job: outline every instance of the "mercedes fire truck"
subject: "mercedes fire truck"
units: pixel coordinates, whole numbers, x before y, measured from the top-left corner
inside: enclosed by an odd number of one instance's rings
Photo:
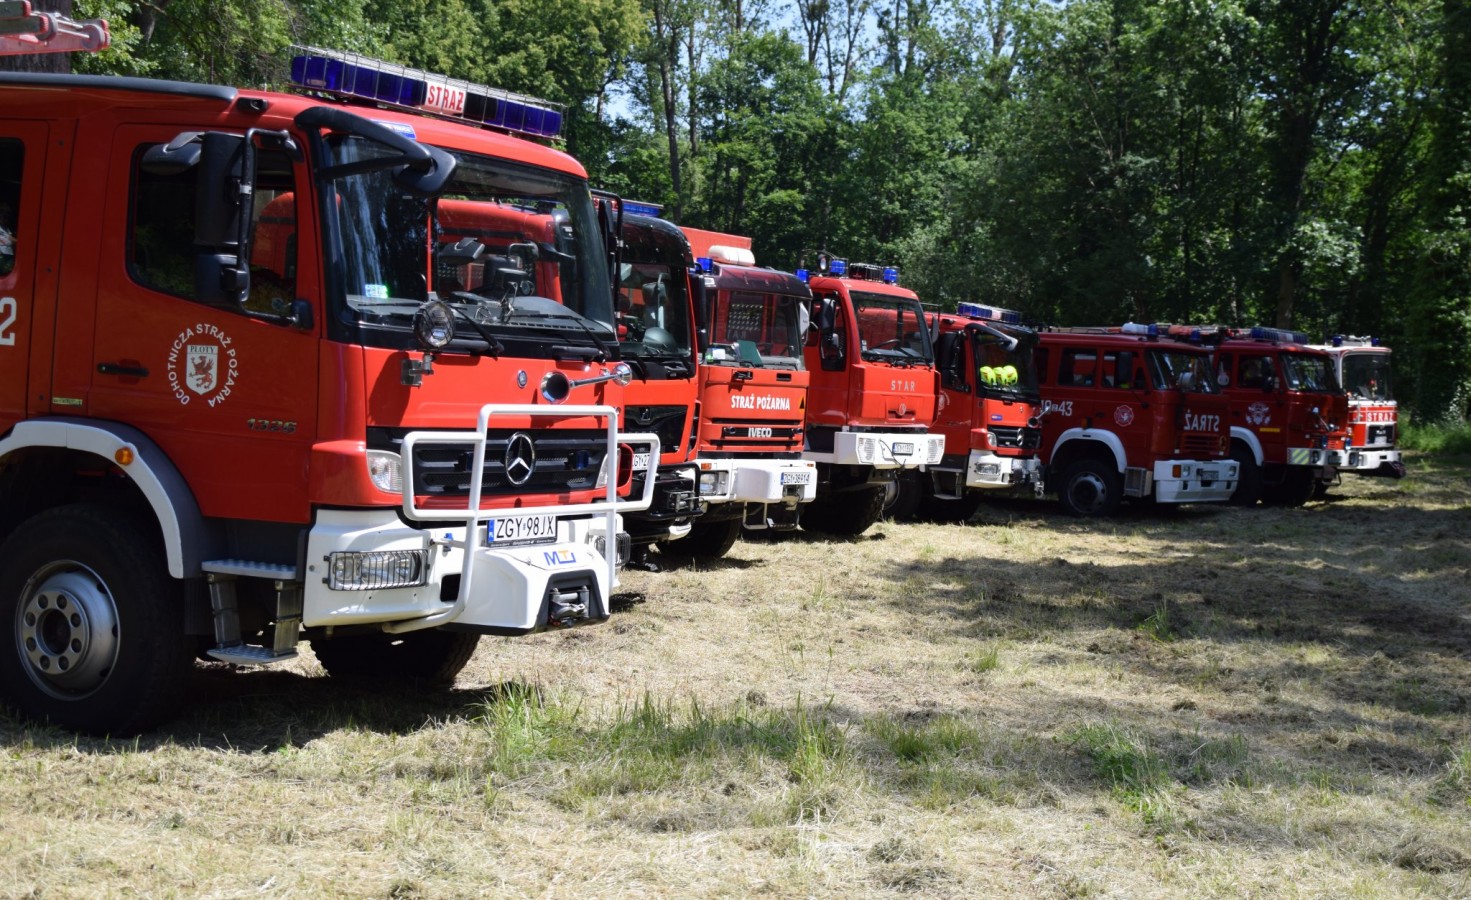
[[[622,390],[632,373],[618,358],[611,265],[612,220],[595,210],[581,165],[543,142],[560,129],[561,110],[537,100],[351,55],[301,48],[290,65],[296,94],[120,77],[0,74],[0,205],[13,209],[11,252],[0,267],[0,694],[27,716],[94,733],[135,733],[176,712],[195,655],[241,665],[289,660],[304,636],[329,674],[452,680],[483,634],[516,635],[607,620],[620,545],[618,514],[647,505],[649,492],[624,500],[634,452],[659,453],[658,437],[621,431]]]

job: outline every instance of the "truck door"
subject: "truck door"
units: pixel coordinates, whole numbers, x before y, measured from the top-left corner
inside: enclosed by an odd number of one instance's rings
[[[206,516],[300,523],[310,518],[307,476],[316,425],[318,377],[316,328],[307,330],[194,300],[194,209],[197,177],[194,169],[174,175],[150,174],[139,164],[146,148],[174,138],[179,126],[120,126],[106,163],[109,168],[101,234],[92,252],[96,254],[95,319],[87,413],[139,427],[166,451],[185,476]],[[316,255],[303,250],[314,246],[309,182],[305,168],[278,151],[260,151],[255,192],[249,312],[264,315],[287,314],[298,296],[321,310]]]
[[[26,415],[29,361],[36,343],[37,297],[38,256],[43,246],[54,249],[55,241],[41,241],[42,182],[47,159],[48,126],[41,122],[0,121],[0,434]],[[64,168],[64,159],[55,168]],[[36,354],[44,360],[47,354]]]

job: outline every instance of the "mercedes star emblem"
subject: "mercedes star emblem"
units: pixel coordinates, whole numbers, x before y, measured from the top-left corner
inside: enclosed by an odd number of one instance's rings
[[[506,478],[512,485],[519,486],[526,484],[533,474],[536,460],[535,448],[532,439],[525,433],[517,432],[509,439],[504,458],[504,467]]]

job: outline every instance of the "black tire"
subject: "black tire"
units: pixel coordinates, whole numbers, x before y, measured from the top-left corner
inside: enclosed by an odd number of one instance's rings
[[[983,502],[983,496],[979,491],[969,490],[959,500],[939,499],[932,496],[926,499],[920,510],[921,517],[929,521],[952,524],[968,522],[980,508]]]
[[[742,518],[731,518],[713,522],[702,522],[697,518],[686,537],[659,543],[660,553],[677,559],[692,560],[716,560],[724,557],[740,537],[743,529]]]
[[[1112,465],[1095,458],[1084,458],[1071,463],[1063,472],[1057,488],[1059,500],[1065,511],[1072,515],[1085,518],[1108,517],[1116,512],[1122,500],[1122,478]]]
[[[915,518],[925,494],[923,481],[932,477],[927,473],[904,470],[897,474],[895,480],[885,485],[883,489],[884,498],[881,513],[882,518],[893,521],[909,521]]]
[[[0,688],[7,703],[29,718],[93,735],[135,735],[176,714],[184,699],[196,643],[186,635],[181,583],[169,577],[162,550],[143,521],[112,509],[89,505],[74,505],[44,511],[20,525],[0,547]]]
[[[1264,502],[1285,507],[1301,507],[1312,498],[1317,482],[1312,469],[1298,466],[1288,466],[1285,471],[1281,482],[1265,489],[1263,495]]]
[[[1238,463],[1238,484],[1228,501],[1232,505],[1248,507],[1255,505],[1262,496],[1263,488],[1263,475],[1261,467],[1256,464],[1254,454],[1244,444],[1233,443],[1230,458]]]
[[[841,492],[825,497],[821,497],[802,507],[800,526],[809,531],[844,536],[858,536],[879,520],[883,508],[884,490],[882,485]]]
[[[439,630],[425,630],[398,634],[379,632],[344,635],[310,642],[320,664],[336,680],[374,680],[405,679],[442,686],[449,686],[468,663],[478,644],[480,635],[474,633]]]
[[[1329,480],[1319,479],[1315,481],[1312,495],[1312,499],[1317,500],[1321,500],[1326,499],[1330,490],[1335,483]]]

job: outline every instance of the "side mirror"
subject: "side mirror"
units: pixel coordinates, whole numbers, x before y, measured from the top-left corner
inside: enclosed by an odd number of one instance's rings
[[[687,269],[687,277],[692,293],[696,330],[696,347],[701,358],[710,345],[709,291],[702,271],[697,268]]]
[[[951,389],[968,391],[970,389],[965,377],[964,364],[964,344],[960,333],[950,332],[939,335],[936,345],[936,355],[943,385]]]
[[[840,371],[844,366],[845,349],[843,342],[843,335],[836,328],[836,301],[831,298],[822,298],[818,303],[819,355],[823,369],[829,371]]]

